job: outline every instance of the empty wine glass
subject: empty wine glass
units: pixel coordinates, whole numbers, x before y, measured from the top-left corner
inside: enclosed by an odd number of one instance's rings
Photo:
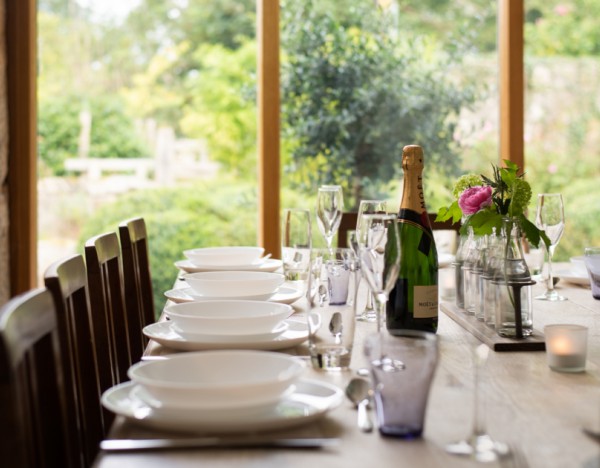
[[[382,200],[361,200],[359,206],[357,217],[357,223],[356,232],[361,233],[361,226],[363,222],[363,215],[368,214],[386,214],[387,206],[386,201]],[[368,322],[377,322],[377,313],[373,305],[373,294],[369,289],[367,292],[367,298],[364,310],[358,315],[357,320]],[[360,248],[360,242],[357,235],[358,248]]]
[[[325,185],[318,188],[317,205],[317,210],[316,210],[318,226],[327,243],[327,248],[332,252],[332,241],[338,230],[341,221],[344,204],[343,199],[343,194],[341,186],[337,185]]]
[[[538,299],[552,301],[561,301],[566,299],[555,290],[552,272],[552,258],[555,249],[563,234],[565,225],[563,199],[561,193],[543,193],[538,195],[538,200],[535,223],[539,229],[543,229],[550,240],[550,246],[545,246],[548,254],[548,270],[547,289],[544,294],[536,297]]]
[[[361,226],[361,231],[358,235],[362,246],[360,250],[361,271],[374,295],[377,306],[377,334],[380,335],[383,327],[382,323],[385,316],[387,303],[390,291],[394,287],[399,271],[400,250],[399,233],[396,215],[382,214],[365,214]],[[371,359],[371,365],[379,367],[386,372],[395,372],[405,367],[401,361],[387,358],[382,348],[368,354],[372,356],[379,355],[379,359]]]
[[[290,282],[296,286],[300,291],[310,293],[308,290],[308,283],[311,261],[311,247],[312,243],[311,230],[310,211],[305,209],[285,209],[283,214],[282,239],[282,254],[283,268],[286,281]]]
[[[496,441],[487,433],[486,426],[485,402],[482,397],[481,386],[481,381],[482,375],[489,353],[489,347],[483,343],[477,346],[471,347],[471,351],[474,371],[473,372],[474,379],[473,388],[473,426],[471,435],[465,440],[448,444],[445,451],[452,454],[470,456],[480,462],[493,462],[509,454],[509,448],[507,444]]]

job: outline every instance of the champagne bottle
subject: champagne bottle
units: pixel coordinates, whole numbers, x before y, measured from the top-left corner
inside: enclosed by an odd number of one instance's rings
[[[398,217],[401,249],[400,258],[400,269],[396,285],[390,294],[386,312],[386,324],[388,329],[412,329],[436,332],[438,321],[438,263],[436,246],[424,199],[422,174],[424,157],[422,147],[415,145],[408,145],[403,148],[402,165],[404,176],[403,192]]]

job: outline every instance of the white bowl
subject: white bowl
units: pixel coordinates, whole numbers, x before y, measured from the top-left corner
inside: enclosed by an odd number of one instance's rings
[[[587,268],[585,262],[585,257],[583,256],[578,256],[574,257],[571,257],[570,260],[573,273],[574,272],[578,274],[583,276],[587,276]]]
[[[144,387],[149,397],[162,403],[165,407],[178,408],[206,408],[259,405],[275,401],[281,397],[300,376],[305,366],[301,361],[289,355],[275,352],[239,350],[194,352],[176,355],[164,360],[139,362],[129,369],[128,376],[134,382]]]
[[[210,297],[231,298],[243,296],[254,296],[265,294],[274,293],[277,289],[284,281],[284,276],[278,273],[266,272],[236,271],[222,271],[218,272],[203,272],[187,274],[183,276],[191,288],[197,293],[205,297]]]
[[[183,253],[193,264],[206,266],[211,265],[217,266],[238,265],[248,265],[257,261],[264,254],[264,248],[260,247],[250,247],[237,246],[233,247],[218,247],[200,248],[185,250]]]
[[[184,303],[171,305],[165,309],[165,313],[180,330],[191,333],[241,335],[269,332],[293,313],[293,308],[288,305],[276,303],[256,301],[227,300],[225,301],[208,301]]]

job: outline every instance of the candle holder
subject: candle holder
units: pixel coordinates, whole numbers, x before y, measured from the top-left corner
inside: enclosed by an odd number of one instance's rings
[[[585,367],[587,352],[587,343],[588,329],[584,326],[568,324],[556,324],[544,326],[544,331],[546,342],[547,361],[550,368],[555,371],[573,373],[585,371]]]

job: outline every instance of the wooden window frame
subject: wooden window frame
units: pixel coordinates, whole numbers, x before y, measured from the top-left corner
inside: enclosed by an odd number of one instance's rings
[[[5,0],[6,16],[7,76],[9,118],[9,169],[8,182],[10,202],[10,278],[12,296],[37,285],[37,175],[36,42],[36,0]],[[279,17],[280,9],[278,0],[257,0],[258,76],[258,124],[259,235],[258,242],[276,257],[280,254],[280,148],[279,140],[280,118],[279,63]],[[524,168],[524,125],[523,18],[524,0],[499,0],[498,10],[499,16],[498,26],[500,79],[500,159],[509,159]]]

